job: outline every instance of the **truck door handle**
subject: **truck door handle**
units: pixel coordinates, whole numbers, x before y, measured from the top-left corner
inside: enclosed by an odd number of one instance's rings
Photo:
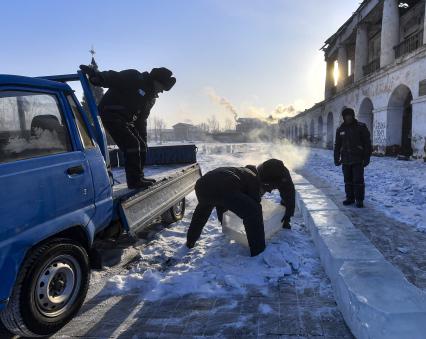
[[[76,166],[68,168],[66,172],[67,172],[68,175],[72,176],[79,175],[84,173],[84,169],[82,165],[78,165],[80,166]]]

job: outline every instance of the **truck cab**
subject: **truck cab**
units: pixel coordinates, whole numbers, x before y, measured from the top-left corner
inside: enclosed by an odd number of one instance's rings
[[[8,330],[19,335],[29,337],[51,335],[65,325],[80,309],[89,286],[92,248],[94,241],[106,228],[119,225],[121,232],[134,232],[146,226],[160,216],[172,212],[192,189],[200,174],[198,164],[191,164],[174,172],[146,191],[132,191],[115,184],[111,168],[106,138],[87,79],[81,72],[75,74],[38,78],[7,75],[0,75],[0,184],[1,189],[0,223],[0,319]],[[89,107],[89,113],[83,110],[72,89],[67,85],[67,81],[80,81]]]

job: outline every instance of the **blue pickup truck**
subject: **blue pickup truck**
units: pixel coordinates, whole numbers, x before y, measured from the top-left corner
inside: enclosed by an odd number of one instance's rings
[[[183,216],[185,196],[190,193],[201,174],[194,155],[187,157],[192,163],[176,166],[146,191],[130,191],[120,177],[120,169],[112,169],[110,163],[110,151],[89,83],[81,72],[73,74],[35,78],[0,74],[0,320],[11,333],[27,337],[48,336],[59,330],[78,312],[85,298],[89,286],[90,270],[98,260],[93,244],[97,238],[120,233],[134,234],[162,216],[167,223],[179,220]],[[89,109],[84,111],[70,86],[70,82],[81,84]],[[182,151],[178,148],[167,151],[174,156]],[[161,149],[151,154],[161,154]],[[190,149],[184,152],[196,152]]]

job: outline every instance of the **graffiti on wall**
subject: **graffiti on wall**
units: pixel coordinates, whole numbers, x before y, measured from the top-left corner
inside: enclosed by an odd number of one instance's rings
[[[374,145],[386,146],[386,123],[384,122],[376,121],[374,124],[373,141]]]

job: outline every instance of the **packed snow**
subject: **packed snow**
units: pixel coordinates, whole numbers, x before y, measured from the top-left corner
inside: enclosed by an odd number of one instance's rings
[[[318,264],[318,256],[310,239],[301,217],[297,215],[292,219],[293,230],[282,229],[269,240],[265,252],[254,258],[250,257],[248,248],[232,240],[223,233],[215,212],[211,216],[203,231],[202,235],[195,248],[188,250],[185,245],[187,229],[197,202],[194,192],[187,197],[187,209],[186,216],[182,221],[163,231],[146,247],[141,249],[141,259],[130,271],[112,277],[101,293],[111,295],[137,293],[145,300],[155,300],[193,294],[203,296],[238,295],[245,294],[247,290],[254,287],[264,294],[268,294],[268,285],[284,278],[291,280],[293,275],[306,276],[307,284],[319,283],[313,273]],[[214,144],[199,145],[198,160],[204,173],[214,168],[222,166],[243,166],[247,164],[256,164],[276,153],[277,149],[265,145],[249,144],[232,145]],[[279,204],[280,198],[278,192],[267,194],[264,198]],[[260,312],[269,313],[267,306],[260,305]],[[278,212],[281,218],[284,211],[282,207]],[[310,286],[297,286],[301,288]],[[300,158],[300,154],[294,161]]]
[[[422,161],[399,161],[394,158],[386,157],[372,157],[370,165],[366,169],[365,173],[366,187],[366,203],[383,212],[387,215],[397,220],[413,226],[418,230],[422,232],[426,232],[426,163]],[[318,176],[327,181],[334,184],[344,193],[344,185],[342,171],[341,167],[336,167],[334,164],[332,151],[320,149],[310,149],[305,162],[300,168]],[[307,149],[301,148],[304,152]]]

